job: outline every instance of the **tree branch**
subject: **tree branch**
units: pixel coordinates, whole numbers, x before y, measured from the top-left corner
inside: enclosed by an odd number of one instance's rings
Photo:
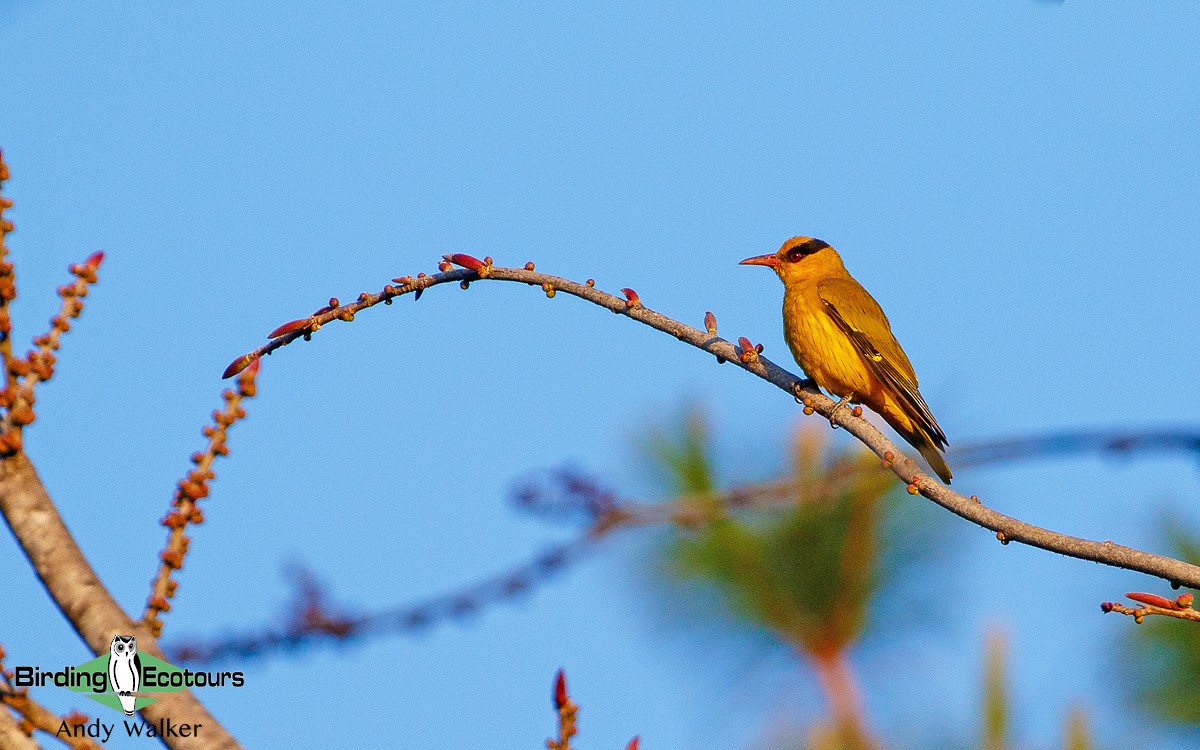
[[[257,367],[252,366],[239,375],[237,390],[228,389],[223,392],[224,408],[213,412],[213,425],[206,425],[202,432],[209,440],[205,450],[192,454],[191,459],[195,466],[178,484],[171,505],[172,509],[160,522],[169,529],[165,547],[159,556],[160,564],[151,585],[143,620],[156,637],[161,635],[162,623],[161,614],[170,610],[170,601],[176,594],[178,581],[172,578],[172,573],[183,566],[190,542],[184,531],[188,525],[202,523],[204,516],[197,502],[209,495],[209,482],[216,477],[211,467],[217,455],[228,455],[227,431],[233,424],[247,416],[241,402],[255,395]]]
[[[14,266],[8,258],[8,249],[5,241],[7,234],[15,229],[12,222],[4,218],[4,211],[13,206],[13,202],[2,194],[3,183],[9,179],[9,169],[0,152],[0,366],[3,370],[3,390],[7,391],[14,381],[14,376],[8,367],[14,359],[11,340],[12,324],[10,313],[10,303],[17,297],[15,270]]]
[[[6,709],[0,708],[0,747],[9,750],[39,750],[37,743],[21,729],[21,725],[13,715]]]
[[[385,634],[417,633],[445,621],[456,620],[528,593],[579,561],[600,542],[614,533],[662,525],[695,528],[740,510],[764,510],[795,506],[797,497],[836,497],[849,488],[862,468],[856,459],[838,458],[818,479],[790,477],[773,481],[742,484],[703,495],[681,495],[665,501],[647,502],[622,498],[587,475],[566,468],[551,473],[547,480],[524,482],[514,489],[512,500],[518,509],[546,520],[582,524],[579,535],[501,573],[417,602],[394,605],[373,611],[357,611],[336,605],[313,572],[297,565],[288,571],[298,585],[284,612],[251,631],[208,638],[190,637],[174,641],[167,646],[173,662],[207,664],[230,658],[244,659],[297,650],[331,641],[342,643]],[[1070,432],[976,443],[962,449],[971,465],[1095,452],[1122,451],[1192,450],[1198,436],[1186,431],[1151,430],[1120,432]],[[1190,592],[1174,600],[1191,602]],[[1109,603],[1107,611],[1126,612]],[[1174,617],[1198,619],[1185,613]]]
[[[412,292],[418,295],[431,286],[454,282],[467,285],[478,280],[508,281],[540,286],[549,297],[560,291],[636,320],[715,356],[719,362],[729,361],[803,401],[807,412],[810,408],[848,431],[875,453],[915,494],[920,494],[966,520],[993,531],[1003,543],[1014,541],[1069,556],[1145,573],[1179,585],[1200,589],[1200,567],[1107,541],[1093,541],[1055,532],[1018,520],[987,507],[976,499],[962,496],[926,473],[873,425],[847,409],[834,410],[835,402],[812,388],[811,384],[761,356],[755,347],[737,347],[716,335],[716,320],[708,315],[706,330],[697,329],[647,308],[632,290],[625,290],[625,299],[597,290],[591,282],[583,284],[535,271],[531,262],[523,269],[492,266],[490,258],[483,261],[464,255],[448,256],[435,276],[401,277],[376,294],[362,293],[354,303],[341,305],[335,300],[309,317],[285,324],[273,332],[271,341],[232,362],[225,372],[225,378],[236,374],[261,357],[302,337],[307,339],[322,326],[335,320],[350,321],[362,310]],[[453,270],[449,261],[465,267]]]
[[[993,440],[962,446],[948,453],[956,466],[977,465],[1090,453],[1109,453],[1127,455],[1136,453],[1176,451],[1200,457],[1200,433],[1194,429],[1182,428],[1175,429],[1162,428],[1131,431],[1068,431],[1028,437]]]
[[[70,734],[60,734],[59,730],[65,725],[69,728],[86,724],[89,718],[77,712],[61,717],[47,709],[24,693],[7,693],[0,688],[0,702],[17,712],[33,728],[51,736],[75,750],[100,750],[100,746],[87,737]],[[0,741],[0,748],[9,748]]]
[[[82,264],[73,264],[68,268],[75,277],[74,282],[59,287],[57,291],[62,300],[60,311],[51,320],[51,327],[49,331],[34,338],[35,349],[30,350],[24,358],[15,358],[5,355],[10,381],[0,395],[0,405],[8,410],[6,418],[7,431],[0,435],[0,455],[11,455],[19,451],[22,445],[22,430],[37,418],[34,410],[35,390],[39,383],[47,381],[53,376],[57,359],[55,353],[60,347],[61,335],[71,329],[71,320],[79,317],[84,307],[83,298],[87,296],[89,287],[97,282],[97,271],[104,257],[103,251],[91,254]]]
[[[269,624],[250,632],[207,639],[180,639],[168,645],[172,662],[190,664],[207,664],[230,658],[245,659],[264,656],[282,651],[294,651],[319,643],[333,641],[343,643],[385,633],[424,631],[442,621],[467,617],[494,603],[521,595],[563,569],[600,538],[600,533],[589,531],[578,538],[537,555],[533,560],[507,572],[426,600],[371,612],[352,612],[334,603],[312,573],[304,569],[292,571],[296,589],[283,617],[273,617]]]
[[[142,623],[133,621],[120,607],[105,588],[69,532],[29,459],[22,452],[0,460],[0,511],[48,592],[75,630],[95,654],[107,653],[114,634],[136,635],[139,650],[161,657],[163,653],[148,628]],[[139,712],[150,722],[168,718],[175,723],[203,724],[203,730],[197,737],[162,737],[168,746],[182,750],[201,748],[240,748],[238,744],[188,689],[162,698]]]
[[[1101,610],[1106,613],[1115,612],[1133,617],[1136,623],[1141,624],[1145,615],[1158,615],[1196,622],[1200,622],[1200,610],[1193,609],[1194,598],[1191,593],[1185,593],[1172,600],[1153,594],[1138,592],[1128,592],[1125,596],[1140,603],[1139,607],[1134,608],[1114,602],[1101,602]]]

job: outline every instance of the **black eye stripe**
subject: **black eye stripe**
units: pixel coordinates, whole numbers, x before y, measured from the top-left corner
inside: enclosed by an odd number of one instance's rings
[[[810,239],[807,241],[797,245],[789,250],[787,254],[787,258],[789,262],[797,262],[805,256],[815,253],[830,246],[829,244],[817,239]]]

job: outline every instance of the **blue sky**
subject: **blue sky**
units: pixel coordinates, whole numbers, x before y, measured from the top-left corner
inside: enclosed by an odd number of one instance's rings
[[[0,146],[11,166],[19,338],[41,331],[70,264],[101,248],[109,255],[82,321],[69,335],[26,442],[46,484],[111,590],[126,607],[140,609],[163,534],[157,523],[218,398],[221,368],[281,322],[435,265],[442,252],[461,251],[638,291],[647,304],[695,325],[712,309],[727,336],[747,335],[784,363],[777,280],[735,263],[802,232],[830,241],[887,312],[952,443],[1061,428],[1195,425],[1200,215],[1200,22],[1192,2],[991,2],[672,4],[282,3],[90,4],[0,0]],[[635,448],[641,431],[691,402],[707,405],[734,482],[765,477],[780,466],[797,411],[788,397],[667,338],[575,301],[513,286],[477,284],[467,294],[448,287],[365,314],[269,359],[247,422],[237,425],[167,624],[167,636],[235,629],[273,617],[288,594],[280,564],[302,557],[350,604],[392,604],[453,588],[528,558],[563,534],[511,511],[505,497],[529,473],[572,462],[635,497],[653,492]],[[248,688],[204,695],[221,720],[249,745],[287,736],[315,744],[536,746],[553,727],[547,692],[554,669],[565,665],[580,703],[586,747],[618,747],[639,732],[645,748],[746,747],[776,711],[810,717],[819,705],[802,669],[710,642],[709,654],[664,619],[637,582],[640,539],[618,543],[524,601],[425,634],[247,664]],[[982,634],[999,623],[1013,640],[1019,737],[1048,746],[1067,705],[1088,706],[1105,732],[1126,734],[1128,717],[1109,688],[1113,640],[1131,623],[1099,614],[1097,603],[1154,581],[994,541],[986,532],[952,521],[951,538],[969,554],[934,585],[970,592],[920,638],[882,650],[860,665],[873,715],[899,746],[973,731]],[[956,473],[956,486],[1034,524],[1158,549],[1153,522],[1164,506],[1196,519],[1196,466],[1175,456],[1115,463],[1089,459]],[[12,657],[76,664],[88,656],[7,542],[0,549],[9,612],[0,640]]]

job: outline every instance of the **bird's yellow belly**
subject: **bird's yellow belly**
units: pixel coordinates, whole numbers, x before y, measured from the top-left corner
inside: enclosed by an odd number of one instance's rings
[[[846,335],[822,309],[814,310],[801,299],[785,299],[785,337],[795,359],[809,377],[821,387],[839,397],[852,396],[857,403],[871,392],[871,383],[866,364]]]

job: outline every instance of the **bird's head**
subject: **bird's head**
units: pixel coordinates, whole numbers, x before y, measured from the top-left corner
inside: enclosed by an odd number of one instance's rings
[[[740,265],[758,265],[770,267],[775,270],[786,285],[792,280],[796,280],[829,263],[841,264],[836,252],[827,242],[806,236],[798,236],[786,240],[777,252],[753,257],[740,261]]]

